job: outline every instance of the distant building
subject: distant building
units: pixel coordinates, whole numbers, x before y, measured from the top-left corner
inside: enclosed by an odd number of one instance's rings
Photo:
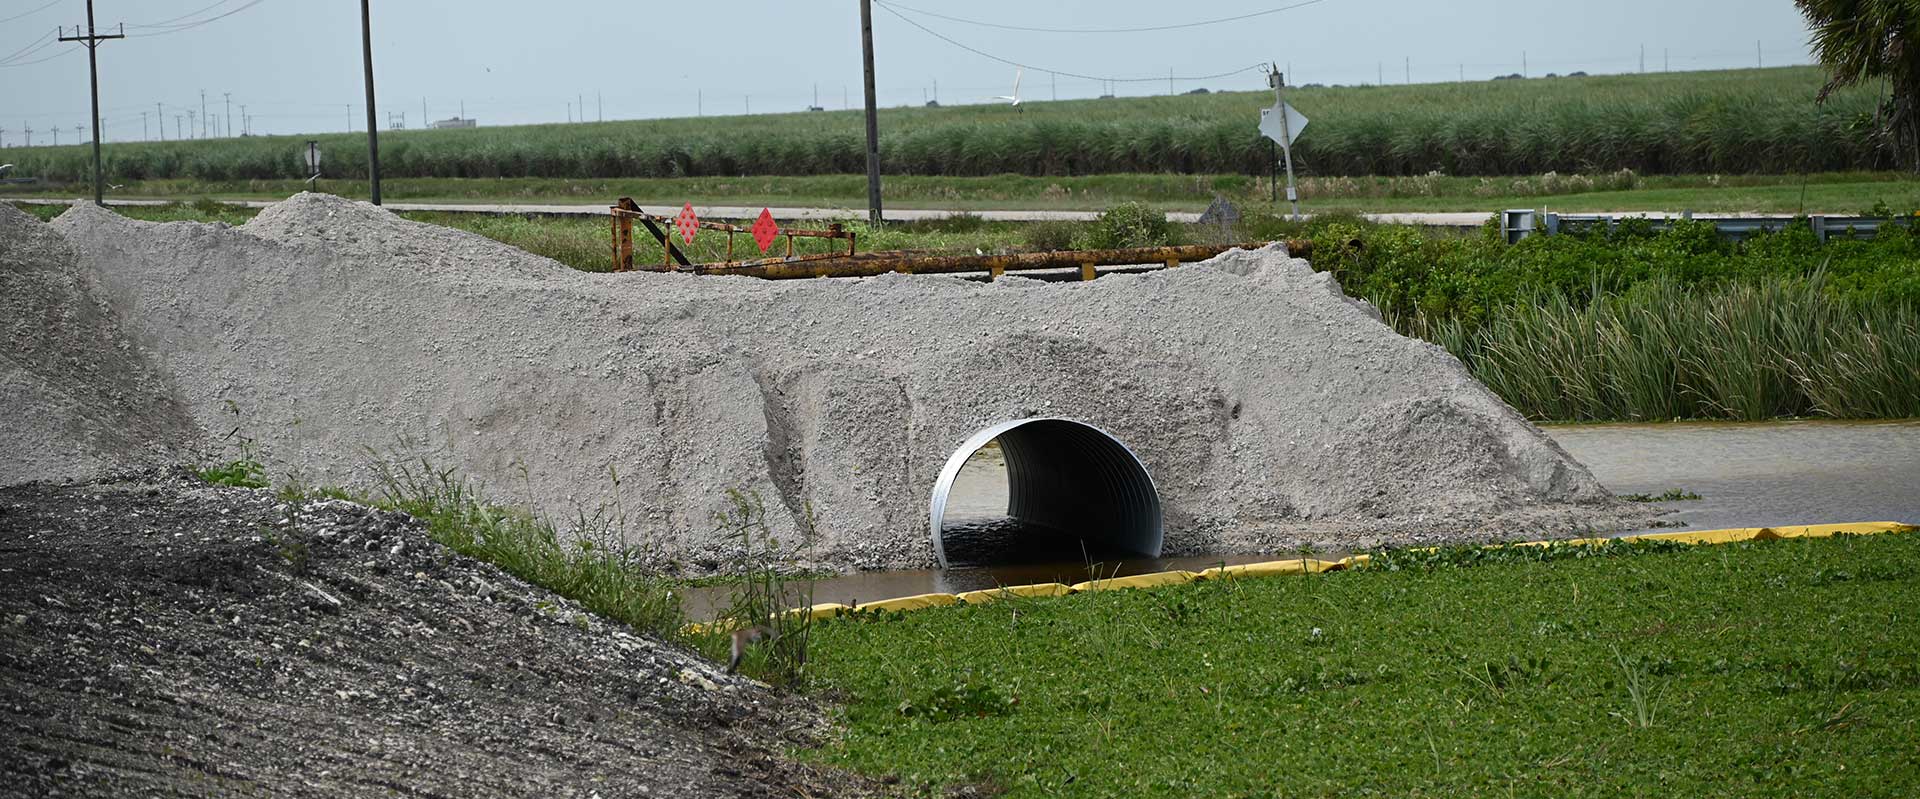
[[[428,127],[434,129],[446,129],[473,128],[477,127],[477,120],[470,118],[455,117],[447,119],[429,122]]]

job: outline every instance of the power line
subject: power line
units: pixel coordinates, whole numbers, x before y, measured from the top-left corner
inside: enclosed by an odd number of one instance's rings
[[[50,45],[41,43],[49,43],[55,37],[55,33],[48,33],[24,46],[18,51],[0,58],[0,64],[29,54]],[[36,45],[41,46],[36,49]]]
[[[190,18],[223,5],[232,0],[218,0],[217,2],[192,12],[158,22],[152,23],[130,25],[127,27],[140,28],[166,27],[181,20]]]
[[[1076,34],[1104,34],[1154,32],[1199,27],[1260,17],[1317,4],[1326,0],[1309,0],[1282,7],[1228,17],[1193,22],[1132,28],[1090,28],[1076,29],[1018,26],[955,17],[880,0],[876,0],[877,4],[892,10],[896,8],[927,16],[960,23],[1005,30],[1029,32]]]
[[[19,67],[41,63],[79,51],[81,47],[76,46],[65,50],[60,51],[52,55],[33,60],[0,64],[0,68],[8,68]]]
[[[47,9],[59,4],[60,0],[53,0],[44,5],[11,17],[0,19],[0,24],[11,22],[31,15]]]
[[[962,43],[933,30],[894,10],[890,4],[880,3],[880,7],[910,25],[928,34],[959,48],[988,59],[1019,68],[1087,80],[1134,83],[1167,80],[1199,81],[1216,79],[1253,71],[1266,70],[1264,63],[1212,75],[1196,76],[1177,76],[1145,78],[1119,78],[1088,75],[1025,64],[988,53]]]
[[[254,6],[258,6],[268,0],[255,0],[246,5],[226,13],[216,13],[210,17],[189,23],[180,23],[180,25],[162,25],[170,31],[157,31],[157,33],[136,33],[130,36],[139,36],[144,39],[148,36],[164,36],[170,33],[185,33],[214,21],[220,21],[236,13],[245,12]],[[161,27],[161,25],[146,25],[146,27]]]

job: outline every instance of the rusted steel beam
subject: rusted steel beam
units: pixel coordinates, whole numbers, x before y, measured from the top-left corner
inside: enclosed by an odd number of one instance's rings
[[[614,217],[619,218],[624,216],[639,219],[642,223],[663,247],[667,256],[683,267],[692,264],[679,249],[673,245],[665,232],[655,224],[655,218],[640,211],[636,203],[629,197],[621,197],[617,204],[610,209]]]
[[[1055,251],[1000,255],[939,255],[900,253],[871,253],[756,264],[695,266],[695,271],[705,274],[746,275],[770,279],[871,276],[890,272],[937,273],[984,272],[994,276],[1007,272],[1048,269],[1082,268],[1086,266],[1163,265],[1171,261],[1188,262],[1203,260],[1237,247],[1260,247],[1264,242],[1236,245],[1204,245],[1073,251]],[[1307,242],[1289,242],[1291,252],[1300,255],[1308,246],[1294,251],[1291,245]]]

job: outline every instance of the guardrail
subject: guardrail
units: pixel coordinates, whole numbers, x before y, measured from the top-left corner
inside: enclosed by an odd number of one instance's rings
[[[1788,217],[1784,216],[1761,216],[1745,217],[1719,216],[1695,218],[1691,212],[1683,212],[1679,217],[1587,214],[1563,214],[1524,209],[1502,211],[1501,222],[1503,236],[1510,245],[1535,234],[1554,235],[1616,230],[1625,221],[1643,222],[1655,231],[1665,231],[1677,221],[1711,222],[1722,236],[1739,239],[1762,233],[1779,232],[1800,224],[1808,225],[1818,240],[1823,243],[1833,236],[1852,238],[1872,237],[1885,225],[1911,226],[1911,219],[1820,215]]]

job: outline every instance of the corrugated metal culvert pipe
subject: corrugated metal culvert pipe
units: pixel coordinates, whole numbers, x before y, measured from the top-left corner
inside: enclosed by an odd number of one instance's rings
[[[1144,465],[1128,447],[1102,430],[1080,422],[1054,418],[1030,418],[1001,423],[975,433],[951,455],[934,486],[930,506],[930,533],[940,568],[948,568],[949,562],[943,531],[948,496],[961,469],[977,450],[996,439],[1005,459],[1010,517],[1024,527],[1080,538],[1104,551],[1148,557],[1160,556],[1163,540],[1162,510],[1156,488]]]

